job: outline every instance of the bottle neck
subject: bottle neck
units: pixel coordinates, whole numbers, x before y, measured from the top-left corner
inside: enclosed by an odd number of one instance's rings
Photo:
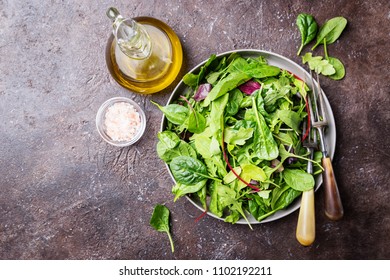
[[[150,56],[152,48],[152,43],[148,33],[143,26],[132,19],[126,19],[122,17],[119,13],[117,9],[113,8],[109,8],[107,12],[107,16],[112,20],[113,24],[113,33],[116,39],[118,45],[121,51],[127,56],[134,59],[139,59],[139,60],[148,58]]]

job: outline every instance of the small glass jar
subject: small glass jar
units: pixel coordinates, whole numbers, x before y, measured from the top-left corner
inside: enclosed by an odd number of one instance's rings
[[[119,147],[124,147],[132,145],[140,139],[144,133],[146,126],[146,117],[141,107],[131,99],[123,97],[114,97],[104,102],[99,109],[96,116],[96,123],[97,129],[101,137],[109,144]]]

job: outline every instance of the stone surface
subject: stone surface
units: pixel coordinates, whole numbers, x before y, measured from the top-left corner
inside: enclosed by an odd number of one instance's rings
[[[390,191],[389,187],[390,137],[389,66],[390,2],[385,0],[361,1],[198,1],[76,1],[2,0],[0,4],[0,144],[0,259],[390,259]],[[246,225],[231,225],[207,216],[197,223],[193,220],[201,213],[184,198],[174,203],[171,191],[172,181],[162,161],[158,159],[155,149],[162,114],[149,101],[166,102],[174,86],[152,96],[138,95],[121,88],[109,75],[105,64],[104,51],[111,26],[104,13],[109,6],[116,6],[125,16],[154,16],[170,25],[182,40],[185,58],[181,75],[211,55],[234,49],[251,48],[272,51],[301,63],[296,53],[301,39],[294,21],[300,12],[312,13],[320,24],[332,17],[341,15],[347,18],[349,23],[341,38],[328,48],[329,54],[342,60],[346,66],[347,76],[339,82],[324,78],[322,83],[333,110],[337,127],[337,143],[334,166],[345,210],[345,218],[337,222],[328,221],[323,214],[323,192],[321,188],[316,194],[317,239],[311,247],[303,247],[294,239],[298,211],[278,221],[254,226],[253,232]],[[130,96],[144,108],[148,121],[145,137],[135,146],[121,149],[110,146],[99,137],[95,127],[95,116],[98,108],[105,100],[114,96]],[[149,227],[149,221],[153,208],[156,203],[165,203],[172,212],[172,231],[176,249],[174,255],[170,252],[168,238]],[[315,52],[321,54],[322,47]]]

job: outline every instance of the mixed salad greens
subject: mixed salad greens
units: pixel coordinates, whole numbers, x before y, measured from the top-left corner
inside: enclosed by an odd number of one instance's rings
[[[229,56],[219,57],[212,55],[197,73],[187,73],[182,80],[188,87],[178,99],[165,106],[153,102],[164,114],[167,120],[166,130],[158,133],[157,153],[162,160],[167,163],[176,182],[172,189],[175,201],[186,194],[197,199],[202,203],[205,210],[224,218],[226,222],[235,223],[242,218],[248,221],[247,217],[250,213],[256,220],[260,221],[291,204],[301,193],[314,187],[315,183],[314,177],[306,172],[307,160],[307,150],[302,147],[301,140],[308,135],[302,135],[302,121],[307,117],[306,104],[307,85],[297,77],[285,70],[269,65],[264,57],[243,57],[235,52]],[[319,162],[320,153],[315,161],[317,172],[321,172]]]

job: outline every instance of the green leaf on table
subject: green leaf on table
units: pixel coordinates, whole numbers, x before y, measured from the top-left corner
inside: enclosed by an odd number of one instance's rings
[[[312,50],[314,50],[319,44],[323,44],[324,43],[324,39],[326,40],[326,44],[331,44],[335,42],[340,36],[347,24],[347,20],[343,17],[336,17],[329,20],[322,26],[318,32],[317,37],[317,41],[315,45],[313,46]]]
[[[297,55],[300,55],[300,53],[304,46],[311,42],[315,37],[317,33],[318,27],[318,26],[313,16],[309,14],[302,13],[298,15],[296,22],[297,25],[301,35],[301,44],[299,49]]]
[[[302,61],[304,64],[307,63],[309,64],[309,68],[319,74],[323,75],[328,76],[332,75],[336,73],[336,71],[332,64],[321,56],[312,56],[312,53],[309,52],[302,56]]]
[[[328,61],[334,68],[336,72],[332,75],[331,75],[328,77],[334,80],[340,80],[344,78],[345,74],[345,68],[342,62],[338,59],[334,57],[328,57]]]
[[[174,251],[174,245],[172,237],[170,233],[170,227],[169,223],[170,213],[169,209],[165,206],[163,205],[157,204],[154,209],[152,216],[150,220],[150,225],[156,230],[160,232],[165,232],[168,236],[170,242],[172,254]]]

